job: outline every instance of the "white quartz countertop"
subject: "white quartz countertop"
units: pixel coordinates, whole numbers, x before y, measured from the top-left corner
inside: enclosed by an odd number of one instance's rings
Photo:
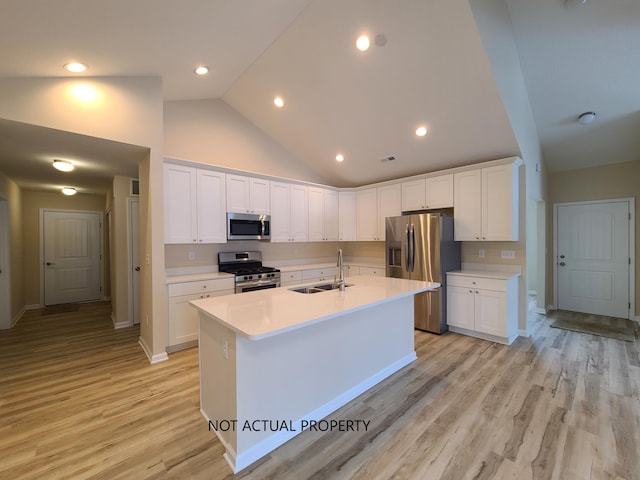
[[[283,287],[197,300],[190,302],[198,310],[250,340],[259,340],[336,317],[351,312],[418,293],[438,288],[441,284],[429,282],[363,275],[347,278],[348,286],[343,293],[339,289],[318,293],[308,294],[298,293],[288,289],[297,287]]]
[[[519,276],[521,273],[513,272],[502,272],[498,271],[482,270],[471,269],[469,270],[463,270],[451,271],[447,272],[447,275],[454,275],[469,276],[485,278],[490,278],[503,280],[507,280],[515,276]]]

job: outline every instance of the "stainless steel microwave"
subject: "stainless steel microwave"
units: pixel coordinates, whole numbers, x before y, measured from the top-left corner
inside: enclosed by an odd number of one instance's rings
[[[227,213],[227,240],[270,240],[270,216],[261,214]]]

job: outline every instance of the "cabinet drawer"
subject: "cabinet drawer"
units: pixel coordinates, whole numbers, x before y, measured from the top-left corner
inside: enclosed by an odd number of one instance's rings
[[[385,276],[385,272],[386,273],[384,268],[380,268],[368,267],[360,266],[359,269],[359,274],[362,275],[383,276]]]
[[[447,281],[449,286],[455,286],[467,288],[475,288],[496,291],[506,292],[507,288],[507,284],[506,280],[473,276],[455,275],[447,274]]]
[[[234,278],[226,278],[224,279],[209,280],[203,281],[177,283],[168,285],[168,296],[171,297],[184,295],[188,295],[227,290],[234,290]]]
[[[281,272],[281,283],[284,284],[288,284],[301,283],[302,281],[302,271],[291,271],[287,272]]]
[[[332,278],[338,274],[337,267],[328,267],[330,268],[314,269],[306,270],[302,271],[302,281],[304,282],[311,281],[319,279],[325,279]]]

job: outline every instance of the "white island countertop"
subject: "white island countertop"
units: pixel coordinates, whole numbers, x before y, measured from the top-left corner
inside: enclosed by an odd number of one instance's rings
[[[191,301],[190,303],[204,314],[211,317],[237,333],[251,340],[259,340],[330,319],[346,313],[355,311],[403,297],[438,288],[440,284],[436,283],[366,275],[347,278],[348,286],[343,293],[338,289],[324,292],[309,294],[300,293],[289,290],[300,286],[283,287]]]

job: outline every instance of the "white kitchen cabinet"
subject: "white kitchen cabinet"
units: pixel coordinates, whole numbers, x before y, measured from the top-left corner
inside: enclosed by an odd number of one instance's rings
[[[169,163],[164,163],[164,170],[165,187],[164,191],[165,227],[165,243],[185,244],[202,243],[226,243],[225,180],[225,174],[211,170],[201,169]]]
[[[366,240],[385,241],[385,218],[401,215],[401,184],[388,185],[388,186],[366,189],[357,191],[356,196],[356,202],[357,240]]]
[[[286,183],[282,182],[271,182],[271,191],[270,195],[271,205],[271,243],[284,242],[303,242],[308,241],[308,187],[304,185]]]
[[[227,211],[237,213],[270,214],[270,181],[264,179],[239,175],[227,174]]]
[[[372,267],[364,266],[360,266],[359,269],[359,274],[362,275],[383,276],[385,276],[385,269],[383,268]]]
[[[449,208],[453,206],[454,201],[453,174],[446,174],[402,183],[402,211],[413,211],[429,209]]]
[[[198,335],[198,317],[196,309],[189,304],[190,301],[209,297],[234,294],[234,280],[232,276],[228,278],[200,281],[174,283],[168,285],[168,341],[167,352],[172,352],[197,345]]]
[[[297,285],[302,283],[302,270],[292,271],[281,272],[281,286],[286,286]]]
[[[447,322],[451,331],[474,336],[510,345],[517,336],[518,308],[518,275],[510,274],[494,274],[490,277],[483,277],[478,274],[470,275],[449,272],[447,276]]]
[[[360,275],[360,267],[355,265],[345,265],[345,276],[347,277],[351,277]]]
[[[356,193],[352,191],[341,191],[339,194],[339,241],[355,241],[356,239],[357,228],[356,223]]]
[[[308,200],[309,241],[338,241],[338,192],[333,190],[316,187],[308,187]]]
[[[455,241],[518,241],[519,225],[519,161],[513,163],[454,173],[454,221]]]
[[[338,272],[338,267],[324,267],[326,268],[308,269],[302,271],[302,283],[307,283],[329,281],[333,281],[337,278]]]

